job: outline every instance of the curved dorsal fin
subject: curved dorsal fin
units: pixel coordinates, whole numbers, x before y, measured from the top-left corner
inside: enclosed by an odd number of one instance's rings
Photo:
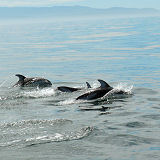
[[[112,87],[104,81],[100,79],[97,80],[100,82],[101,86],[99,87],[104,88]]]
[[[91,85],[87,82],[86,81],[87,87],[87,88],[91,88]]]
[[[20,74],[16,74],[15,77],[16,75],[19,79],[19,81],[24,81],[24,80],[26,77]]]

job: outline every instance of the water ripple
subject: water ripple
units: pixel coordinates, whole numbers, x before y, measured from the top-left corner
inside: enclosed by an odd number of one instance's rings
[[[27,126],[40,125],[38,126],[43,125],[51,125],[62,124],[60,125],[68,123],[72,123],[72,121],[70,120],[64,119],[48,120],[40,120],[34,119],[32,120],[23,120],[18,122],[4,123],[0,124],[0,128],[10,128],[10,127],[12,128],[17,127],[21,128],[22,127]]]
[[[93,127],[88,126],[79,128],[79,127],[73,125],[71,120],[64,119],[48,120],[38,120],[34,119],[36,120],[25,120],[18,122],[6,123],[0,124],[1,133],[0,134],[0,139],[1,139],[0,143],[0,147],[17,146],[25,145],[26,146],[30,146],[34,145],[47,143],[54,142],[68,141],[81,139],[88,136],[93,130]]]
[[[127,134],[116,134],[118,135],[113,135],[107,136],[109,137],[105,139],[106,144],[107,143],[114,144],[122,146],[131,146],[143,144],[152,144],[153,142],[157,143],[155,142],[159,142],[159,140],[152,138],[147,138],[133,135]]]
[[[31,138],[24,140],[28,143],[30,144],[26,144],[27,148],[29,146],[40,144],[42,144],[54,142],[60,142],[65,141],[78,140],[88,136],[92,131],[93,129],[94,128],[89,126],[87,127],[82,128],[78,131],[72,132],[65,134],[67,133],[60,134],[62,133],[56,133],[53,135],[38,136],[38,137]]]

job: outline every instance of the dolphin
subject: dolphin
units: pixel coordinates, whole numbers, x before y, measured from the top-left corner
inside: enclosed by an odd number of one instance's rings
[[[104,95],[114,89],[112,88],[114,87],[112,87],[104,81],[99,79],[97,80],[100,82],[101,86],[92,91],[86,93],[76,98],[76,100],[91,100],[100,98],[104,96]],[[116,91],[115,94],[123,94],[126,92],[122,91]]]
[[[64,86],[61,86],[56,88],[62,92],[72,92],[80,90],[82,90],[82,88],[76,88]],[[86,81],[87,87],[87,88],[91,88],[90,84],[87,82]]]
[[[24,76],[20,74],[16,74],[15,77],[16,75],[19,79],[19,80],[13,87],[19,86],[22,87],[38,87],[42,88],[47,87],[51,87],[52,85],[52,83],[48,80],[43,78],[37,77],[27,78]]]

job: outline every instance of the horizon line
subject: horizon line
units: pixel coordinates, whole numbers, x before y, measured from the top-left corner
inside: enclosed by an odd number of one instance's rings
[[[0,8],[45,8],[60,7],[82,7],[94,9],[101,9],[103,10],[108,9],[115,8],[119,9],[117,8],[130,9],[149,9],[160,10],[160,9],[153,8],[149,8],[147,7],[143,8],[133,7],[134,8],[128,7],[115,7],[117,6],[113,7],[115,6],[106,8],[101,8],[97,7],[99,8],[87,6],[81,5],[55,5],[53,6],[0,6]]]

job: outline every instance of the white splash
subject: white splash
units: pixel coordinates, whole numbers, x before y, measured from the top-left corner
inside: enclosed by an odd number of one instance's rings
[[[63,135],[58,133],[56,133],[55,136],[56,139],[63,139]]]
[[[47,88],[43,89],[38,89],[30,91],[24,91],[22,94],[22,96],[27,97],[39,98],[40,97],[46,97],[53,96],[55,94],[55,90],[52,88]]]
[[[100,87],[100,84],[96,81],[95,81],[92,86],[92,90],[93,89]]]
[[[114,88],[105,95],[100,99],[105,99],[111,96],[115,96],[114,97],[116,96],[115,92],[116,93],[120,91],[124,91],[125,93],[125,95],[131,95],[132,93],[132,91],[133,85],[129,85],[126,83],[120,83],[115,86],[112,87]]]
[[[123,91],[129,94],[131,94],[132,93],[133,85],[129,85],[126,83],[118,83],[115,87],[114,85],[114,90]]]
[[[93,127],[88,126],[83,128],[82,128],[78,131],[74,131],[74,132],[72,131],[68,133],[60,134],[62,133],[55,133],[52,135],[47,135],[37,136],[25,139],[24,141],[27,142],[32,142],[32,144],[46,143],[55,142],[67,141],[70,140],[68,141],[73,140],[77,140],[83,138],[87,136],[93,131]]]
[[[65,105],[72,104],[76,103],[76,100],[74,99],[66,99],[68,100],[61,101],[57,104],[60,105]]]

